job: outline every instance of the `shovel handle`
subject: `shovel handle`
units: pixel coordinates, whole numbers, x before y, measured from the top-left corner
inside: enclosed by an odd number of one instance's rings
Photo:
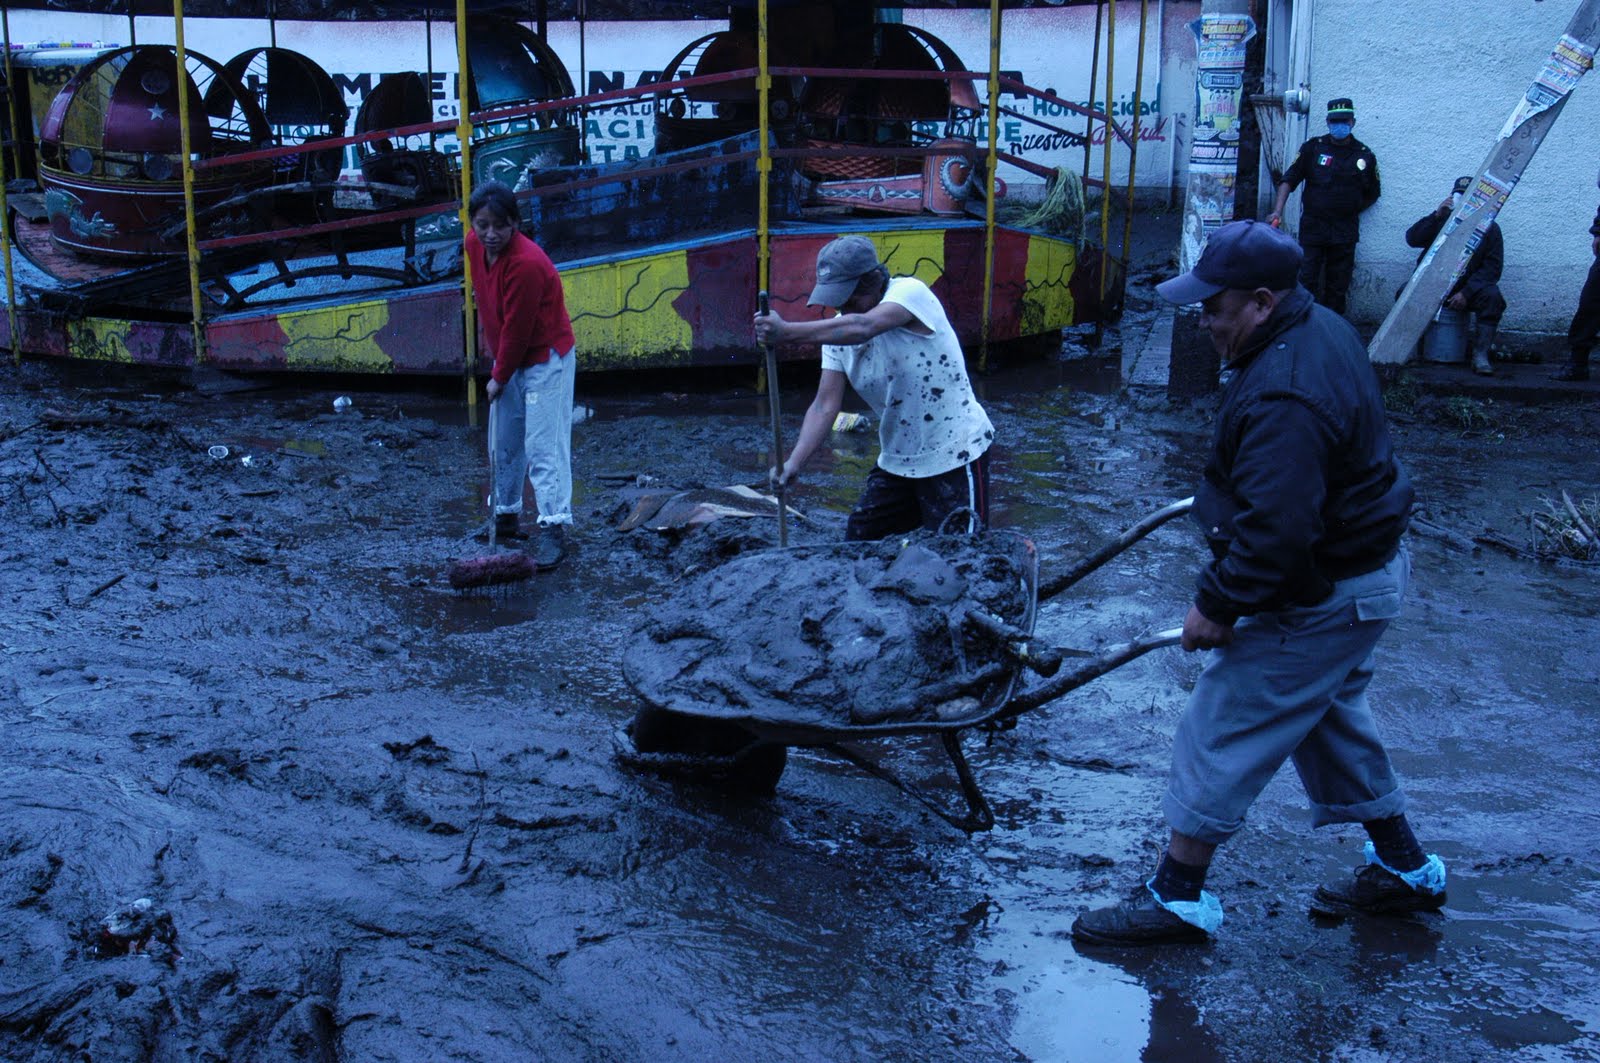
[[[778,387],[777,360],[771,343],[763,343],[763,351],[773,442],[774,461],[781,479],[784,457],[781,425],[781,405]],[[787,547],[787,518],[786,489],[780,479],[777,489],[779,516],[779,545]],[[767,290],[759,290],[758,295],[758,312],[763,315],[770,314],[770,300]]]

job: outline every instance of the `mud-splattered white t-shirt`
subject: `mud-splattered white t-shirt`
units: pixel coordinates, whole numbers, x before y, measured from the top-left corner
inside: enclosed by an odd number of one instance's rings
[[[923,282],[907,276],[890,281],[883,300],[901,305],[933,333],[925,336],[904,327],[890,330],[859,346],[823,345],[821,367],[843,372],[856,392],[871,406],[879,421],[880,449],[878,465],[888,472],[907,477],[923,478],[942,474],[977,459],[990,447],[994,436],[994,427],[972,392],[961,348],[939,300]]]

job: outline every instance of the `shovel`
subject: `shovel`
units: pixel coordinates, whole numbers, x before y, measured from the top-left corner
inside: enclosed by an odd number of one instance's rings
[[[784,457],[781,429],[781,408],[778,379],[777,361],[774,349],[770,343],[764,343],[763,348],[773,441],[774,463],[781,476],[776,486],[778,507],[780,546],[787,547],[787,521],[786,486],[781,479]],[[769,294],[763,290],[758,293],[758,312],[763,315],[770,313]]]

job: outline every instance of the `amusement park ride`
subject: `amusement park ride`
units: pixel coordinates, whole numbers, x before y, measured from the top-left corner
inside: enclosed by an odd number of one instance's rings
[[[462,202],[476,183],[494,177],[516,188],[526,229],[559,265],[585,369],[755,363],[749,320],[762,288],[787,317],[804,316],[816,249],[844,231],[870,236],[893,272],[919,275],[935,289],[969,348],[1053,334],[1114,304],[1103,251],[1085,255],[1081,235],[996,222],[1000,160],[1054,179],[1055,171],[1004,154],[993,135],[999,113],[1055,128],[999,105],[1002,92],[1045,95],[998,74],[1001,4],[939,4],[991,8],[990,73],[972,73],[942,40],[847,0],[664,3],[659,17],[718,19],[722,27],[686,43],[656,83],[582,95],[543,33],[553,19],[595,18],[597,0],[534,0],[519,7],[457,0],[454,25],[465,106],[459,120],[435,121],[423,74],[384,75],[353,118],[334,79],[305,54],[259,41],[224,63],[184,47],[184,16],[315,21],[332,33],[359,32],[359,20],[437,20],[444,12],[404,0],[376,5],[297,0],[174,0],[171,12],[149,0],[7,0],[7,8],[127,15],[130,40],[138,17],[171,14],[174,44],[17,48],[5,29],[4,185],[0,195],[6,307],[0,344],[13,352],[187,368],[449,374],[482,372],[461,256]],[[643,103],[654,111],[655,150],[644,158],[598,163],[586,159],[585,122],[611,109]],[[1133,146],[1138,140],[1099,112],[1084,111]],[[615,4],[631,20],[656,4]]]

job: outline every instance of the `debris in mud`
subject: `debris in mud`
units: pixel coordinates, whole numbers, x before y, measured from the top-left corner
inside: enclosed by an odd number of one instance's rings
[[[1543,510],[1534,512],[1529,516],[1534,552],[1538,555],[1588,561],[1600,561],[1600,535],[1595,531],[1600,525],[1600,498],[1591,497],[1577,504],[1563,489],[1560,504],[1549,498],[1542,499]]]
[[[383,747],[397,761],[413,760],[426,764],[435,764],[449,761],[452,755],[451,750],[436,743],[431,734],[420,737],[412,742],[384,742]]]
[[[144,955],[171,964],[181,955],[176,945],[177,934],[170,912],[157,906],[151,898],[144,897],[118,907],[101,920],[94,943],[94,953],[97,958],[105,959],[134,954]]]
[[[726,487],[683,490],[657,490],[635,495],[630,506],[619,509],[616,521],[618,530],[626,532],[642,528],[655,531],[676,530],[706,524],[724,517],[745,518],[775,518],[779,512],[777,499],[745,485],[731,485]],[[804,520],[803,515],[789,506],[787,513]]]
[[[744,554],[700,576],[639,630],[623,661],[625,678],[653,705],[693,715],[740,716],[826,727],[893,719],[948,718],[942,706],[953,701],[970,713],[1011,677],[1015,666],[993,639],[974,637],[963,621],[968,611],[981,611],[1025,628],[1032,606],[1031,546],[1015,535],[943,536],[920,533],[905,538]]]

